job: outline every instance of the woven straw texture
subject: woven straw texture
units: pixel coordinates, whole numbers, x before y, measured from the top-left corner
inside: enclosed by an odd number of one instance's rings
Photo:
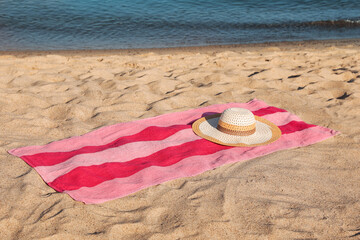
[[[254,123],[255,123],[255,121],[253,113],[247,109],[241,108],[229,108],[224,111],[221,116],[220,119],[222,122],[232,125],[241,126],[248,126]]]
[[[275,141],[280,138],[281,134],[281,130],[277,126],[271,122],[263,118],[254,115],[256,122],[256,131],[254,134],[247,136],[236,136],[228,134],[221,132],[216,128],[221,114],[215,114],[213,115],[201,118],[194,122],[192,126],[194,132],[199,136],[212,142],[217,143],[221,145],[233,146],[246,147],[251,147],[265,145],[269,144]]]

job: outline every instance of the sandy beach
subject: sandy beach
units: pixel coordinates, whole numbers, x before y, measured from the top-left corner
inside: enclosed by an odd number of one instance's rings
[[[0,239],[149,239],[153,240],[176,239],[360,239],[360,170],[358,162],[360,158],[360,40],[332,41],[303,42],[163,49],[31,52],[0,52]],[[341,131],[340,135],[310,146],[282,151],[248,161],[225,165],[194,177],[177,179],[145,189],[125,197],[100,204],[88,205],[75,201],[64,193],[57,193],[44,182],[36,171],[22,160],[9,154],[8,150],[19,147],[42,144],[87,133],[100,127],[215,104],[234,102],[246,102],[255,98],[294,113],[306,122]]]

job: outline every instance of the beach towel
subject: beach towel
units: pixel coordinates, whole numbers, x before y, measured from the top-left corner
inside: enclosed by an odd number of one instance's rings
[[[64,192],[70,195],[73,199],[89,204],[100,203],[125,196],[145,188],[174,179],[193,176],[222,165],[251,159],[281,150],[309,145],[323,140],[340,133],[324,127],[306,123],[295,115],[283,109],[268,105],[262,101],[255,99],[245,103],[235,103],[219,104],[185,111],[166,114],[155,117],[117,124],[100,128],[84,135],[53,142],[42,146],[29,146],[10,150],[9,153],[19,157],[36,170],[47,184],[58,192]],[[197,136],[191,128],[192,123],[199,118],[216,113],[221,113],[226,109],[232,107],[245,108],[277,125],[282,133],[280,139],[268,145],[253,147],[234,147],[218,145]]]

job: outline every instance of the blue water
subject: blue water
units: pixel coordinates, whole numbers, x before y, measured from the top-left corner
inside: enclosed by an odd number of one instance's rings
[[[9,0],[0,0],[0,50],[45,50],[68,49],[110,49],[168,47],[231,44],[283,41],[360,38],[360,0],[345,0],[341,1],[329,0],[276,0],[272,1],[260,0],[119,0]]]

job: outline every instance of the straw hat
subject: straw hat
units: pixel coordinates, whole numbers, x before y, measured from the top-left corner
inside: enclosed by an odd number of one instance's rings
[[[269,121],[258,116],[254,116],[252,112],[243,108],[230,108],[225,110],[222,114],[216,114],[201,118],[194,122],[192,126],[193,131],[199,136],[208,140],[222,145],[250,147],[264,145],[271,143],[280,138],[281,134],[281,130],[276,125]]]

